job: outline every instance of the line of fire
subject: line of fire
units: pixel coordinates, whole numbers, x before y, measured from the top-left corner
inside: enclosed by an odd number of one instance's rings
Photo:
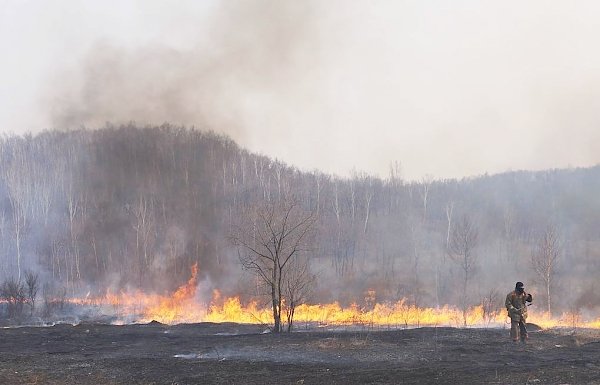
[[[149,323],[153,321],[168,324],[207,322],[230,322],[268,325],[272,324],[272,309],[260,306],[254,301],[242,306],[239,297],[222,298],[217,289],[208,302],[203,302],[196,295],[198,265],[191,267],[191,276],[188,282],[180,287],[171,295],[150,295],[139,291],[129,292],[109,293],[101,297],[74,298],[68,299],[70,304],[102,309],[115,316],[113,323],[118,324],[129,322]],[[446,305],[440,308],[422,308],[408,304],[406,300],[401,300],[395,303],[375,303],[368,308],[356,304],[343,308],[339,303],[321,304],[301,304],[295,310],[294,319],[298,327],[355,326],[385,328],[395,328],[436,326],[461,327],[465,324],[463,312],[459,308]],[[600,328],[600,319],[586,320],[579,314],[566,312],[557,317],[550,316],[548,313],[532,311],[528,320],[532,323],[544,328],[565,327]],[[483,304],[468,308],[466,315],[466,325],[470,327],[504,327],[507,318],[504,310],[495,309],[486,313]],[[370,292],[371,297],[376,293]]]

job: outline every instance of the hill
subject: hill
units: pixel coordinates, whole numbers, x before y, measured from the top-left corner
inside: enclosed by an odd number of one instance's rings
[[[317,231],[310,254],[312,270],[319,276],[311,301],[351,303],[368,306],[376,301],[405,299],[422,306],[462,303],[464,276],[468,275],[468,301],[475,303],[489,297],[497,302],[518,280],[526,282],[543,304],[547,286],[530,259],[550,229],[556,236],[557,256],[550,285],[551,293],[561,297],[555,310],[594,309],[600,302],[593,285],[600,262],[600,167],[540,171],[517,171],[460,180],[404,181],[396,171],[384,180],[361,173],[345,179],[315,171],[307,173],[268,157],[250,153],[226,137],[213,133],[171,126],[139,127],[132,125],[91,130],[55,131],[24,137],[5,137],[0,144],[0,278],[22,276],[28,268],[38,272],[48,291],[64,289],[73,294],[102,292],[129,287],[158,291],[176,288],[189,277],[191,265],[199,263],[202,294],[210,296],[213,289],[248,299],[258,294],[250,276],[241,271],[236,251],[228,239],[230,229],[240,212],[261,202],[296,197],[306,210],[318,212]],[[452,239],[466,226],[474,230],[477,236],[472,248],[472,264],[467,273],[452,247]]]

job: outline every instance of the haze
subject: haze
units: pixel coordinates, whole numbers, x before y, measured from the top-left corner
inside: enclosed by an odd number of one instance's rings
[[[595,43],[600,33],[598,1],[531,1],[527,2],[437,1],[220,1],[38,1],[4,0],[0,9],[0,132],[7,134],[36,133],[46,129],[97,128],[108,122],[150,124],[169,122],[228,134],[242,146],[282,160],[305,170],[317,169],[346,176],[354,169],[386,177],[392,162],[400,162],[405,179],[452,178],[521,169],[531,170],[593,165],[600,162],[599,53]]]

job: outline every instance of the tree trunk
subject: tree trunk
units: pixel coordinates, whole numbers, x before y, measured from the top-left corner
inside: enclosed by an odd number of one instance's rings
[[[551,313],[551,306],[550,287],[550,277],[548,273],[546,283],[547,302],[547,311],[550,316]]]

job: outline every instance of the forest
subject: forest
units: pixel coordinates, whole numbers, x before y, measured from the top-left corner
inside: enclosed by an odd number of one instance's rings
[[[253,275],[246,271],[231,236],[243,213],[266,202],[293,200],[305,211],[316,215],[309,248],[303,251],[316,280],[306,301],[312,303],[368,304],[404,299],[417,306],[470,306],[488,300],[500,303],[517,281],[524,281],[541,309],[553,312],[572,311],[596,314],[600,304],[596,281],[600,265],[600,166],[537,171],[508,171],[502,174],[443,180],[426,177],[418,181],[403,180],[401,163],[390,163],[389,175],[383,178],[354,170],[346,178],[313,170],[302,170],[264,155],[250,153],[225,136],[209,131],[168,125],[143,127],[132,124],[91,130],[48,131],[35,135],[2,137],[0,147],[0,281],[23,281],[35,274],[44,295],[86,296],[129,288],[158,292],[173,290],[189,278],[191,265],[198,264],[201,294],[209,300],[215,288],[224,296],[239,295],[245,302],[263,294]]]

